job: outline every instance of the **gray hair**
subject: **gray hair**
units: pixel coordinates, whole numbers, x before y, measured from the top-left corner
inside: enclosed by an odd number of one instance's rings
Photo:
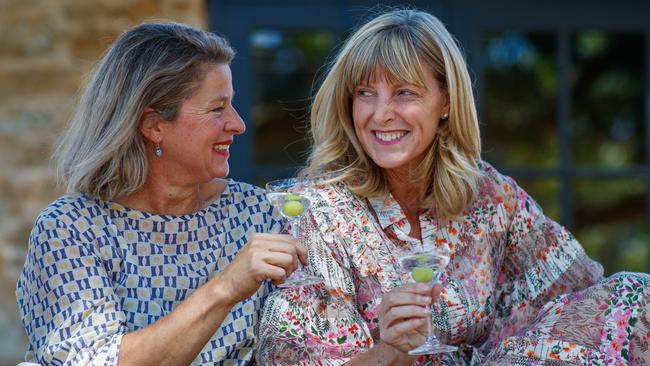
[[[146,107],[154,109],[164,120],[173,121],[177,119],[182,102],[190,97],[197,91],[208,64],[229,64],[234,56],[234,51],[223,37],[182,24],[168,22],[163,23],[144,23],[122,34],[97,64],[82,95],[78,106],[54,154],[58,179],[68,192],[80,192],[96,198],[107,200],[134,192],[143,185],[147,177],[148,165],[145,140],[139,130],[140,121]]]

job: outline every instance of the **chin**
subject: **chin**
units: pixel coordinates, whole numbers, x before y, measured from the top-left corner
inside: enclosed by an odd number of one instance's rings
[[[385,161],[374,161],[377,166],[383,169],[394,169],[399,168],[405,165],[405,163],[400,161],[397,162],[393,161],[387,161],[383,160]]]
[[[227,165],[225,168],[221,168],[214,171],[211,175],[214,178],[212,179],[221,178],[226,178],[229,174],[229,168]]]

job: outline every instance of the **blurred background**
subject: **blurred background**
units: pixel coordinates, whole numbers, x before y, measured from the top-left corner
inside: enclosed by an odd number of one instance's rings
[[[650,2],[644,0],[592,1],[438,0],[410,2],[382,1],[383,6],[405,4],[432,12],[443,21],[459,41],[467,57],[477,96],[484,146],[484,158],[515,179],[540,203],[547,215],[570,228],[592,257],[604,264],[607,274],[622,270],[648,271],[650,265]],[[354,26],[369,16],[369,9],[376,9],[376,1],[346,0],[105,0],[0,0],[0,365],[15,365],[25,352],[26,342],[15,302],[14,287],[26,254],[27,238],[37,213],[62,192],[53,183],[49,159],[52,147],[75,106],[77,94],[92,66],[121,32],[146,20],[177,20],[225,35],[239,53],[232,66],[237,108],[249,127],[247,133],[236,140],[231,151],[231,177],[262,184],[269,179],[293,174],[304,161],[308,146],[306,121],[310,96],[328,58]]]

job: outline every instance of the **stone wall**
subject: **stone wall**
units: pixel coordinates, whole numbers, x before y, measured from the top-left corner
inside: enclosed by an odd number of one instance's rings
[[[36,216],[44,207],[62,192],[55,186],[49,162],[53,144],[69,117],[75,105],[76,95],[92,66],[116,37],[125,30],[146,20],[174,20],[205,28],[208,23],[204,0],[0,0],[0,365],[15,365],[22,357],[26,348],[26,340],[15,302],[14,290],[17,277],[25,258],[28,236]]]

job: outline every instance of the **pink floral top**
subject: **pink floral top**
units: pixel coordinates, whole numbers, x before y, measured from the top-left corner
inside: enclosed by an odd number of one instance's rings
[[[622,348],[607,351],[618,328],[614,314],[624,323],[644,315],[637,303],[628,306],[628,312],[614,312],[622,288],[646,279],[622,275],[602,282],[602,267],[587,256],[578,242],[566,229],[544,216],[539,206],[511,179],[503,176],[488,164],[481,162],[484,177],[478,198],[458,220],[440,222],[431,213],[420,216],[422,240],[435,243],[436,249],[452,256],[443,279],[443,290],[432,308],[434,330],[441,341],[461,346],[455,353],[420,357],[418,364],[474,365],[497,359],[506,364],[532,365],[544,360],[594,361],[622,359]],[[326,278],[326,285],[274,291],[267,300],[260,325],[257,362],[264,365],[340,365],[379,341],[377,311],[382,294],[409,280],[400,270],[397,258],[410,248],[422,244],[408,235],[410,227],[397,202],[391,197],[366,200],[354,195],[342,184],[318,190],[311,209],[311,219],[303,221],[304,240],[309,249],[309,270]],[[628,359],[632,341],[628,341],[626,350]],[[590,301],[573,301],[577,298],[590,298]],[[625,335],[632,337],[632,327]]]

